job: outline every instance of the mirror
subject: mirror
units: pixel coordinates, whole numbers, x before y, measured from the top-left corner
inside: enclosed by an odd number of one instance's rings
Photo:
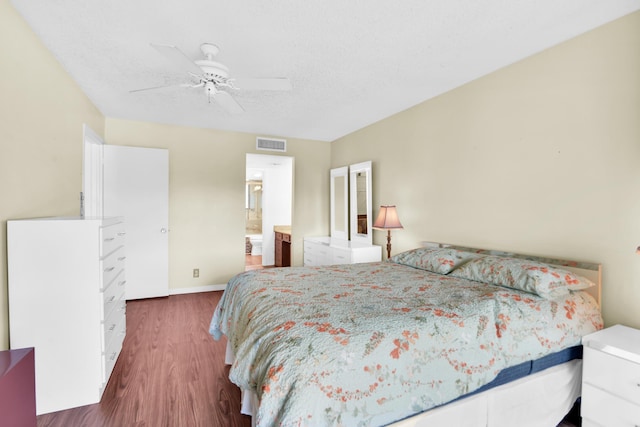
[[[331,170],[330,188],[331,212],[331,238],[348,240],[348,168],[347,166]]]
[[[350,220],[350,233],[351,241],[372,245],[372,210],[371,189],[372,185],[371,168],[371,161],[361,163],[354,164],[349,167],[350,171],[350,209],[351,213]]]

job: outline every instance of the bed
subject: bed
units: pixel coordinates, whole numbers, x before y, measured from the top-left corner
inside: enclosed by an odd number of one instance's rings
[[[583,263],[454,246],[429,244],[379,263],[267,269],[246,272],[231,279],[212,318],[210,332],[215,340],[227,336],[227,362],[231,364],[230,379],[243,391],[243,412],[251,415],[256,426],[332,425],[359,426],[393,425],[398,427],[443,425],[496,426],[524,425],[556,426],[580,394],[580,338],[603,327],[599,308],[600,264]],[[512,371],[522,371],[513,378]]]

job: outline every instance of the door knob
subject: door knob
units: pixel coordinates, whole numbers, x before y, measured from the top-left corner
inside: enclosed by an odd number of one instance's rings
[[[168,230],[165,228],[161,228],[161,233],[167,233]]]

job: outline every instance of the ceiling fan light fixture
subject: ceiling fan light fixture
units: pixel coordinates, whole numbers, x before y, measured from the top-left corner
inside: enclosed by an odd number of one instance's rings
[[[229,75],[229,68],[220,63],[206,59],[204,60],[197,60],[193,62],[200,67],[205,75],[210,78],[218,77],[223,79],[227,79]]]
[[[211,99],[216,95],[218,91],[214,83],[212,82],[206,82],[204,86],[204,89],[208,99],[208,102],[211,103]]]
[[[216,85],[212,82],[206,82],[204,86],[206,91],[212,93],[216,93],[217,91]]]

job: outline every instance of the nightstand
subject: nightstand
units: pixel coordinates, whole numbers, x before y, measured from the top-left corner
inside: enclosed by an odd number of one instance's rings
[[[583,359],[583,372],[581,413],[584,427],[602,426],[640,426],[640,331],[626,326],[617,325],[583,337],[584,354]]]

